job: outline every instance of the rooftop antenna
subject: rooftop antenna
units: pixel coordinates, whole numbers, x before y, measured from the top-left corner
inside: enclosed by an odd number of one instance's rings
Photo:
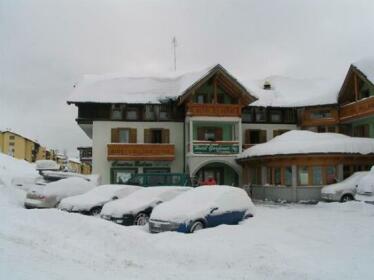
[[[172,43],[174,58],[174,71],[176,71],[176,53],[177,41],[175,36],[173,36]]]

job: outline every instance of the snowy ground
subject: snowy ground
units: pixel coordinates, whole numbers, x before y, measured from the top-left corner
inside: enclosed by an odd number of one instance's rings
[[[357,202],[342,204],[335,203],[312,205],[257,205],[257,216],[237,226],[223,226],[198,232],[194,234],[164,233],[154,235],[147,232],[146,228],[132,227],[125,227],[97,218],[62,212],[56,209],[42,210],[27,210],[22,208],[23,193],[0,185],[0,279],[189,279],[372,279],[374,258],[374,206]]]

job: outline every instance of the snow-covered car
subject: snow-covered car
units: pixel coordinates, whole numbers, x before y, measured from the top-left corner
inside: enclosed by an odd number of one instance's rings
[[[69,197],[61,200],[58,206],[59,209],[70,212],[75,212],[84,214],[89,215],[98,215],[101,211],[104,204],[113,200],[119,199],[123,198],[142,188],[138,186],[124,185],[103,185],[95,188],[83,194],[78,195]]]
[[[48,171],[42,171],[40,172],[43,177],[45,181],[50,182],[58,181],[58,180],[75,177],[85,179],[86,181],[90,181],[94,183],[95,184],[99,184],[100,180],[99,176],[94,174],[92,175],[85,175],[77,173],[72,172],[56,171],[46,170]]]
[[[172,199],[184,192],[193,189],[189,187],[160,186],[162,187],[147,187],[135,192],[127,197],[110,202],[105,204],[101,212],[101,217],[104,219],[109,220],[122,225],[145,225],[148,221],[150,214],[155,206]]]
[[[97,186],[93,183],[81,178],[73,177],[75,178],[70,178],[64,179],[54,182],[49,183],[44,186],[40,186],[31,190],[26,194],[26,198],[24,204],[25,208],[52,208],[57,206],[62,199],[67,197],[85,193],[91,190]]]
[[[213,227],[223,224],[237,224],[241,221],[254,215],[255,208],[249,196],[243,189],[229,186],[220,186],[215,185],[211,186],[204,186],[198,187],[156,207],[152,213],[149,222],[149,228],[150,232],[155,233],[166,231],[176,231],[186,233],[191,233],[204,228]]]
[[[368,174],[368,171],[362,171],[360,172],[356,172],[349,177],[342,181],[337,183],[326,186],[321,189],[321,196],[322,200],[327,201],[346,202],[354,199],[356,192],[356,188],[359,181],[363,177]]]
[[[60,165],[56,162],[52,160],[38,160],[35,162],[36,170],[41,171],[48,171],[46,170],[52,171],[56,171],[60,169]]]
[[[368,174],[360,179],[357,184],[357,191],[355,197],[356,200],[367,202],[367,203],[374,204],[374,169],[372,166],[372,168]]]

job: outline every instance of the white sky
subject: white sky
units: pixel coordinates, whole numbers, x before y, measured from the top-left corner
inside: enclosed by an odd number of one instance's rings
[[[350,63],[367,56],[373,56],[374,34],[374,1],[350,0],[300,0],[188,1],[176,0],[171,1],[79,0],[0,0],[0,129],[11,128],[37,140],[42,144],[53,148],[66,149],[73,155],[77,146],[86,145],[91,142],[75,122],[76,111],[74,106],[68,106],[65,102],[72,89],[73,84],[84,74],[99,74],[117,72],[164,72],[172,69],[171,39],[174,34],[179,42],[178,51],[178,70],[193,70],[219,63],[241,79],[257,79],[272,75],[284,75],[305,78],[323,77],[340,78],[344,76]]]

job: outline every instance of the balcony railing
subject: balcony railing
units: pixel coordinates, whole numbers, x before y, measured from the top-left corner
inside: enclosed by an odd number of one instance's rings
[[[374,114],[374,97],[370,97],[358,101],[356,102],[345,105],[340,108],[340,120],[343,121],[362,117]]]
[[[191,116],[216,116],[221,117],[225,116],[234,117],[240,117],[241,115],[241,105],[233,104],[199,104],[192,103],[188,104],[188,110],[187,114]]]
[[[192,147],[193,146],[192,150],[194,154],[214,154],[218,155],[233,154],[237,154],[240,152],[239,145],[239,141],[193,141]]]
[[[329,112],[329,116],[317,118],[314,118],[313,115],[314,111],[310,110],[306,110],[303,114],[301,120],[301,126],[316,126],[331,125],[335,125],[339,122],[338,111],[335,109],[330,109]]]
[[[107,158],[109,160],[140,160],[163,161],[170,161],[174,160],[175,156],[175,146],[172,144],[138,144],[116,143],[112,143],[107,146],[108,151]]]

